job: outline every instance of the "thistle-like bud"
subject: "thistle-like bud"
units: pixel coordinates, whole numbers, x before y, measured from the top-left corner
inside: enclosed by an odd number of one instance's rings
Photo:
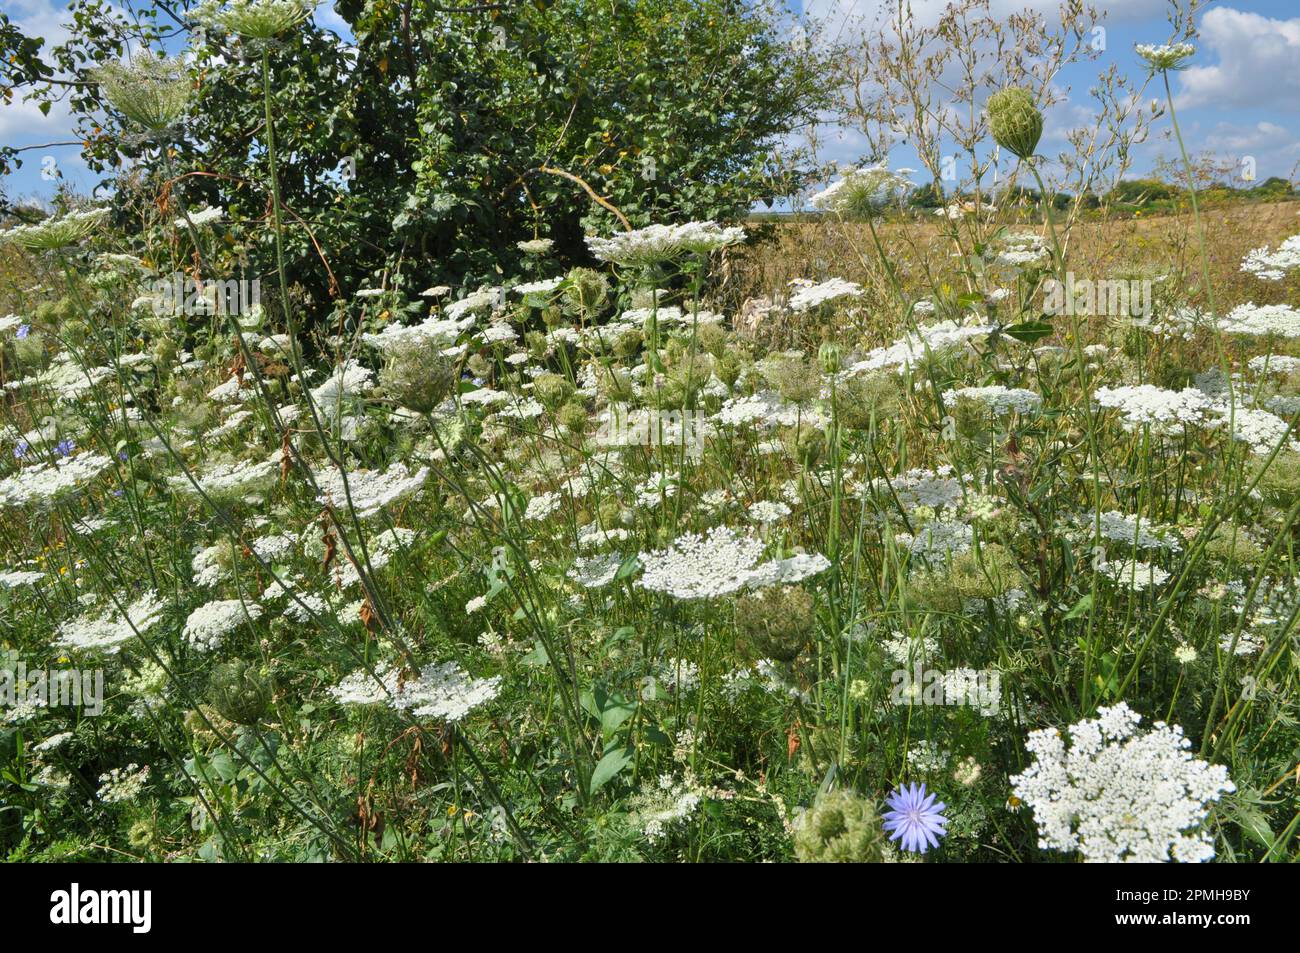
[[[157,56],[150,52],[144,52],[135,56],[129,64],[111,63],[99,69],[95,75],[105,96],[113,107],[128,119],[149,132],[157,133],[169,128],[181,118],[192,97],[193,87],[180,60]]]
[[[736,604],[735,614],[737,625],[755,659],[765,658],[784,663],[794,662],[810,645],[815,623],[815,615],[812,597],[803,589],[793,586],[781,587],[766,587],[758,593],[742,597]]]
[[[885,837],[880,820],[872,803],[850,791],[839,790],[822,793],[799,820],[793,839],[796,858],[803,863],[877,863],[883,861]]]
[[[1024,161],[1033,155],[1043,130],[1043,118],[1031,94],[1023,88],[1011,87],[999,92],[990,97],[986,106],[992,135],[996,143]]]
[[[820,344],[818,351],[818,360],[824,373],[828,375],[838,374],[841,368],[843,350],[837,343],[827,341]]]
[[[270,706],[272,687],[270,679],[240,659],[217,666],[212,672],[209,701],[221,716],[231,722],[242,725],[255,725]]]
[[[566,277],[566,283],[563,295],[565,304],[569,311],[585,318],[594,315],[604,304],[608,297],[610,290],[608,279],[601,273],[589,268],[579,267],[570,270]]]
[[[387,360],[380,372],[380,381],[385,393],[402,406],[420,413],[429,413],[447,397],[455,383],[455,365],[451,360],[440,354],[437,346],[430,342],[420,341],[392,347],[389,351]]]

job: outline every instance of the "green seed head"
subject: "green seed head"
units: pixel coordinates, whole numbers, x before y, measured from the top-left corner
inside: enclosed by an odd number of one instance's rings
[[[884,860],[884,832],[874,806],[867,800],[850,791],[840,790],[821,793],[812,806],[802,817],[794,835],[794,849],[797,860],[806,863],[878,863]]]
[[[1033,155],[1043,130],[1043,118],[1031,94],[1023,88],[1010,87],[991,96],[987,104],[991,133],[996,143],[1022,159],[1028,159]]]
[[[227,720],[239,725],[253,725],[259,721],[270,705],[272,688],[270,679],[242,660],[237,660],[219,665],[213,672],[210,688],[210,703]]]

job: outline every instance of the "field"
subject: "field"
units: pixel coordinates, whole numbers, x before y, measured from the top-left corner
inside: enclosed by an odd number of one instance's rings
[[[5,640],[30,673],[95,670],[103,680],[102,712],[30,699],[6,715],[5,836],[13,859],[120,855],[217,859],[739,859],[916,858],[882,837],[875,803],[903,784],[923,783],[944,802],[945,834],[925,856],[949,860],[1178,855],[1284,859],[1294,854],[1295,677],[1293,552],[1300,460],[1287,422],[1298,399],[1290,308],[1233,310],[1248,297],[1286,299],[1296,286],[1239,272],[1244,252],[1289,234],[1294,205],[1251,207],[1208,222],[1223,327],[1198,325],[1174,293],[1158,290],[1152,318],[1029,317],[1019,268],[1002,295],[955,293],[959,272],[933,276],[936,293],[922,298],[906,247],[935,258],[936,229],[881,228],[904,301],[862,306],[892,272],[854,254],[871,240],[862,225],[797,226],[738,254],[727,280],[777,290],[793,275],[858,279],[803,287],[749,322],[710,310],[708,254],[669,249],[677,291],[616,284],[645,270],[587,271],[426,305],[422,321],[402,326],[386,291],[357,295],[355,331],[290,353],[289,339],[257,310],[187,347],[136,293],[141,265],[104,247],[8,256],[7,265],[43,275],[44,293],[11,301],[4,333],[12,471],[3,481]],[[1187,274],[1189,218],[1083,227],[1069,267],[1096,274],[1105,262]],[[1085,825],[1050,810],[1140,751],[1163,768],[1129,771]],[[624,260],[651,242],[628,232],[606,254]],[[705,249],[737,239],[715,227],[687,237]],[[1067,726],[1077,764],[1055,747]],[[1104,744],[1085,725],[1100,712]]]
[[[0,855],[11,861],[1292,862],[1300,859],[1300,648],[1296,554],[1300,518],[1300,202],[1188,205],[1179,214],[1110,216],[1008,204],[921,215],[898,210],[899,176],[884,166],[846,170],[817,197],[817,221],[633,221],[585,180],[542,163],[538,177],[599,218],[575,251],[542,233],[469,249],[481,279],[421,287],[404,272],[449,259],[405,239],[376,259],[328,214],[370,201],[362,186],[319,181],[320,215],[299,215],[301,140],[277,153],[272,70],[290,71],[272,42],[232,66],[259,81],[221,94],[247,98],[260,146],[234,149],[247,174],[173,169],[182,148],[147,151],[110,199],[63,198],[52,215],[0,230]],[[112,107],[165,143],[196,85],[151,60],[98,73]],[[1032,171],[1043,115],[1014,87],[989,99],[990,136]],[[222,24],[251,44],[300,28],[311,5],[265,0],[231,6]],[[520,198],[482,231],[506,233],[530,205]],[[197,200],[220,179],[228,206]]]

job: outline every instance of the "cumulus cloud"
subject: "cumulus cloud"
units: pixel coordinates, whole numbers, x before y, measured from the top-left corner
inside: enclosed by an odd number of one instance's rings
[[[1279,20],[1227,7],[1210,9],[1201,20],[1198,59],[1205,59],[1211,51],[1219,59],[1216,65],[1193,65],[1180,74],[1179,107],[1269,107],[1295,111],[1300,105],[1300,18]]]

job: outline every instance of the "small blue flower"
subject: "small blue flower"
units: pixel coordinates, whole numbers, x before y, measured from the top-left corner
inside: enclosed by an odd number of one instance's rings
[[[896,789],[886,800],[886,804],[892,809],[884,814],[884,828],[890,832],[890,840],[900,840],[900,846],[905,850],[925,853],[928,847],[938,847],[938,838],[945,836],[947,820],[941,813],[945,806],[943,802],[935,803],[935,794],[927,795],[924,782],[919,787],[914,783],[909,786]]]
[[[20,439],[15,446],[13,451],[15,459],[23,459],[30,448],[29,442],[24,439]]]
[[[64,439],[57,444],[55,448],[58,454],[65,457],[69,456],[75,451],[75,442],[71,439]]]
[[[21,324],[16,331],[16,337],[19,339],[26,339],[30,333],[31,327],[29,324]]]

